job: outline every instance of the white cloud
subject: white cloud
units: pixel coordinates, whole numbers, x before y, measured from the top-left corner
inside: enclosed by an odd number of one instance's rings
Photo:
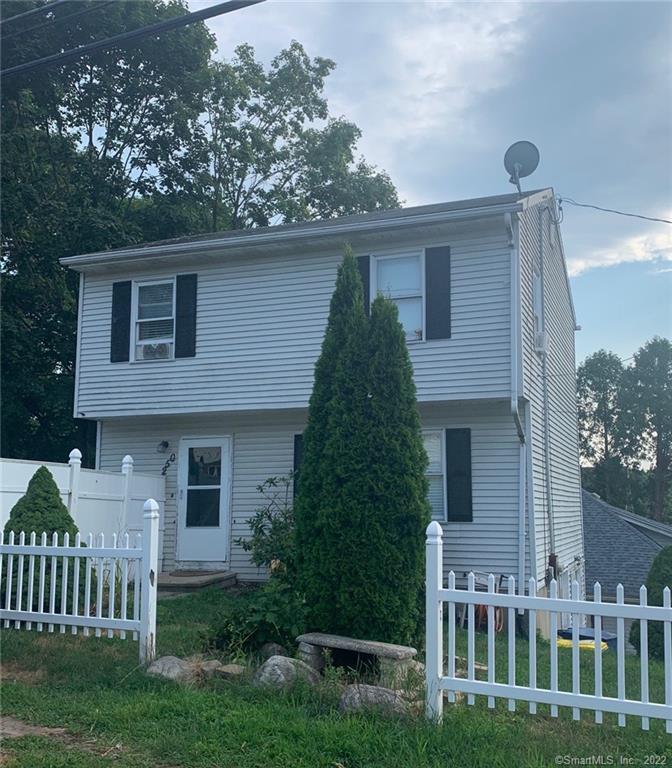
[[[660,273],[672,271],[672,266],[666,266],[672,263],[672,229],[667,225],[662,224],[641,235],[628,237],[617,241],[611,246],[604,248],[596,248],[577,257],[568,259],[568,269],[570,276],[574,277],[590,269],[609,267],[628,262],[652,262],[656,264],[655,271]]]

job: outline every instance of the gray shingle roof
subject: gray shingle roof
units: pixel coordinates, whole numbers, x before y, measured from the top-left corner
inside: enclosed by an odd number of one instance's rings
[[[662,547],[632,525],[621,518],[621,510],[606,503],[588,491],[582,490],[584,533],[584,547],[586,567],[586,592],[591,598],[594,582],[599,581],[602,587],[603,598],[614,601],[618,583],[623,583],[626,600],[639,600],[639,587],[645,583],[652,561]]]

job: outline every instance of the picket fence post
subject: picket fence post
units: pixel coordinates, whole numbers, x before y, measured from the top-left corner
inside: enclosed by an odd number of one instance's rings
[[[437,722],[441,720],[443,712],[443,696],[440,684],[443,673],[443,624],[442,620],[443,602],[438,596],[443,583],[443,550],[442,529],[438,522],[432,520],[426,530],[426,717]]]
[[[70,516],[74,519],[76,515],[79,496],[79,485],[82,455],[80,450],[76,448],[70,452],[68,464],[70,468],[68,496],[68,509]]]
[[[131,498],[131,491],[134,462],[133,457],[127,454],[122,458],[121,472],[123,479],[123,499],[119,523],[119,528],[118,533],[121,534],[127,531],[130,514]]]
[[[159,504],[153,499],[148,499],[144,505],[142,547],[141,582],[140,629],[139,645],[140,661],[143,665],[150,662],[155,658],[156,646],[156,623],[158,564],[159,519]]]

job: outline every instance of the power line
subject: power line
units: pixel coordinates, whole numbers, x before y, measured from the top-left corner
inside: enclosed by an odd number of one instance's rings
[[[32,26],[3,36],[1,41],[4,42],[15,37],[24,35],[28,33],[66,21],[82,16],[91,12],[113,4],[115,0],[105,0],[104,2],[98,1],[79,11],[63,16],[56,16],[44,22]]]
[[[73,0],[54,0],[37,7],[22,13],[0,20],[0,26],[19,19],[28,17],[46,12],[50,12],[54,7],[60,6],[75,1]]]
[[[596,205],[580,203],[568,197],[563,197],[559,195],[558,197],[558,201],[561,207],[563,202],[567,202],[571,205],[598,210],[628,217],[632,217],[650,221],[663,223],[672,224],[672,220],[647,216],[638,214],[625,212],[613,209],[600,207]]]
[[[0,76],[8,76],[30,71],[35,69],[65,62],[98,50],[119,47],[133,40],[151,35],[155,35],[215,16],[224,14],[257,4],[265,0],[230,0],[199,11],[186,14],[151,25],[117,35],[109,38],[8,68],[0,72]],[[56,2],[63,2],[68,0],[56,0]]]

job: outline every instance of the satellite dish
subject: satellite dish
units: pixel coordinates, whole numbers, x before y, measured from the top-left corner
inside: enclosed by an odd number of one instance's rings
[[[505,153],[504,164],[506,170],[510,176],[510,183],[515,184],[520,195],[521,194],[520,179],[531,175],[536,169],[539,163],[540,157],[539,151],[535,145],[528,141],[518,141],[510,146]]]

